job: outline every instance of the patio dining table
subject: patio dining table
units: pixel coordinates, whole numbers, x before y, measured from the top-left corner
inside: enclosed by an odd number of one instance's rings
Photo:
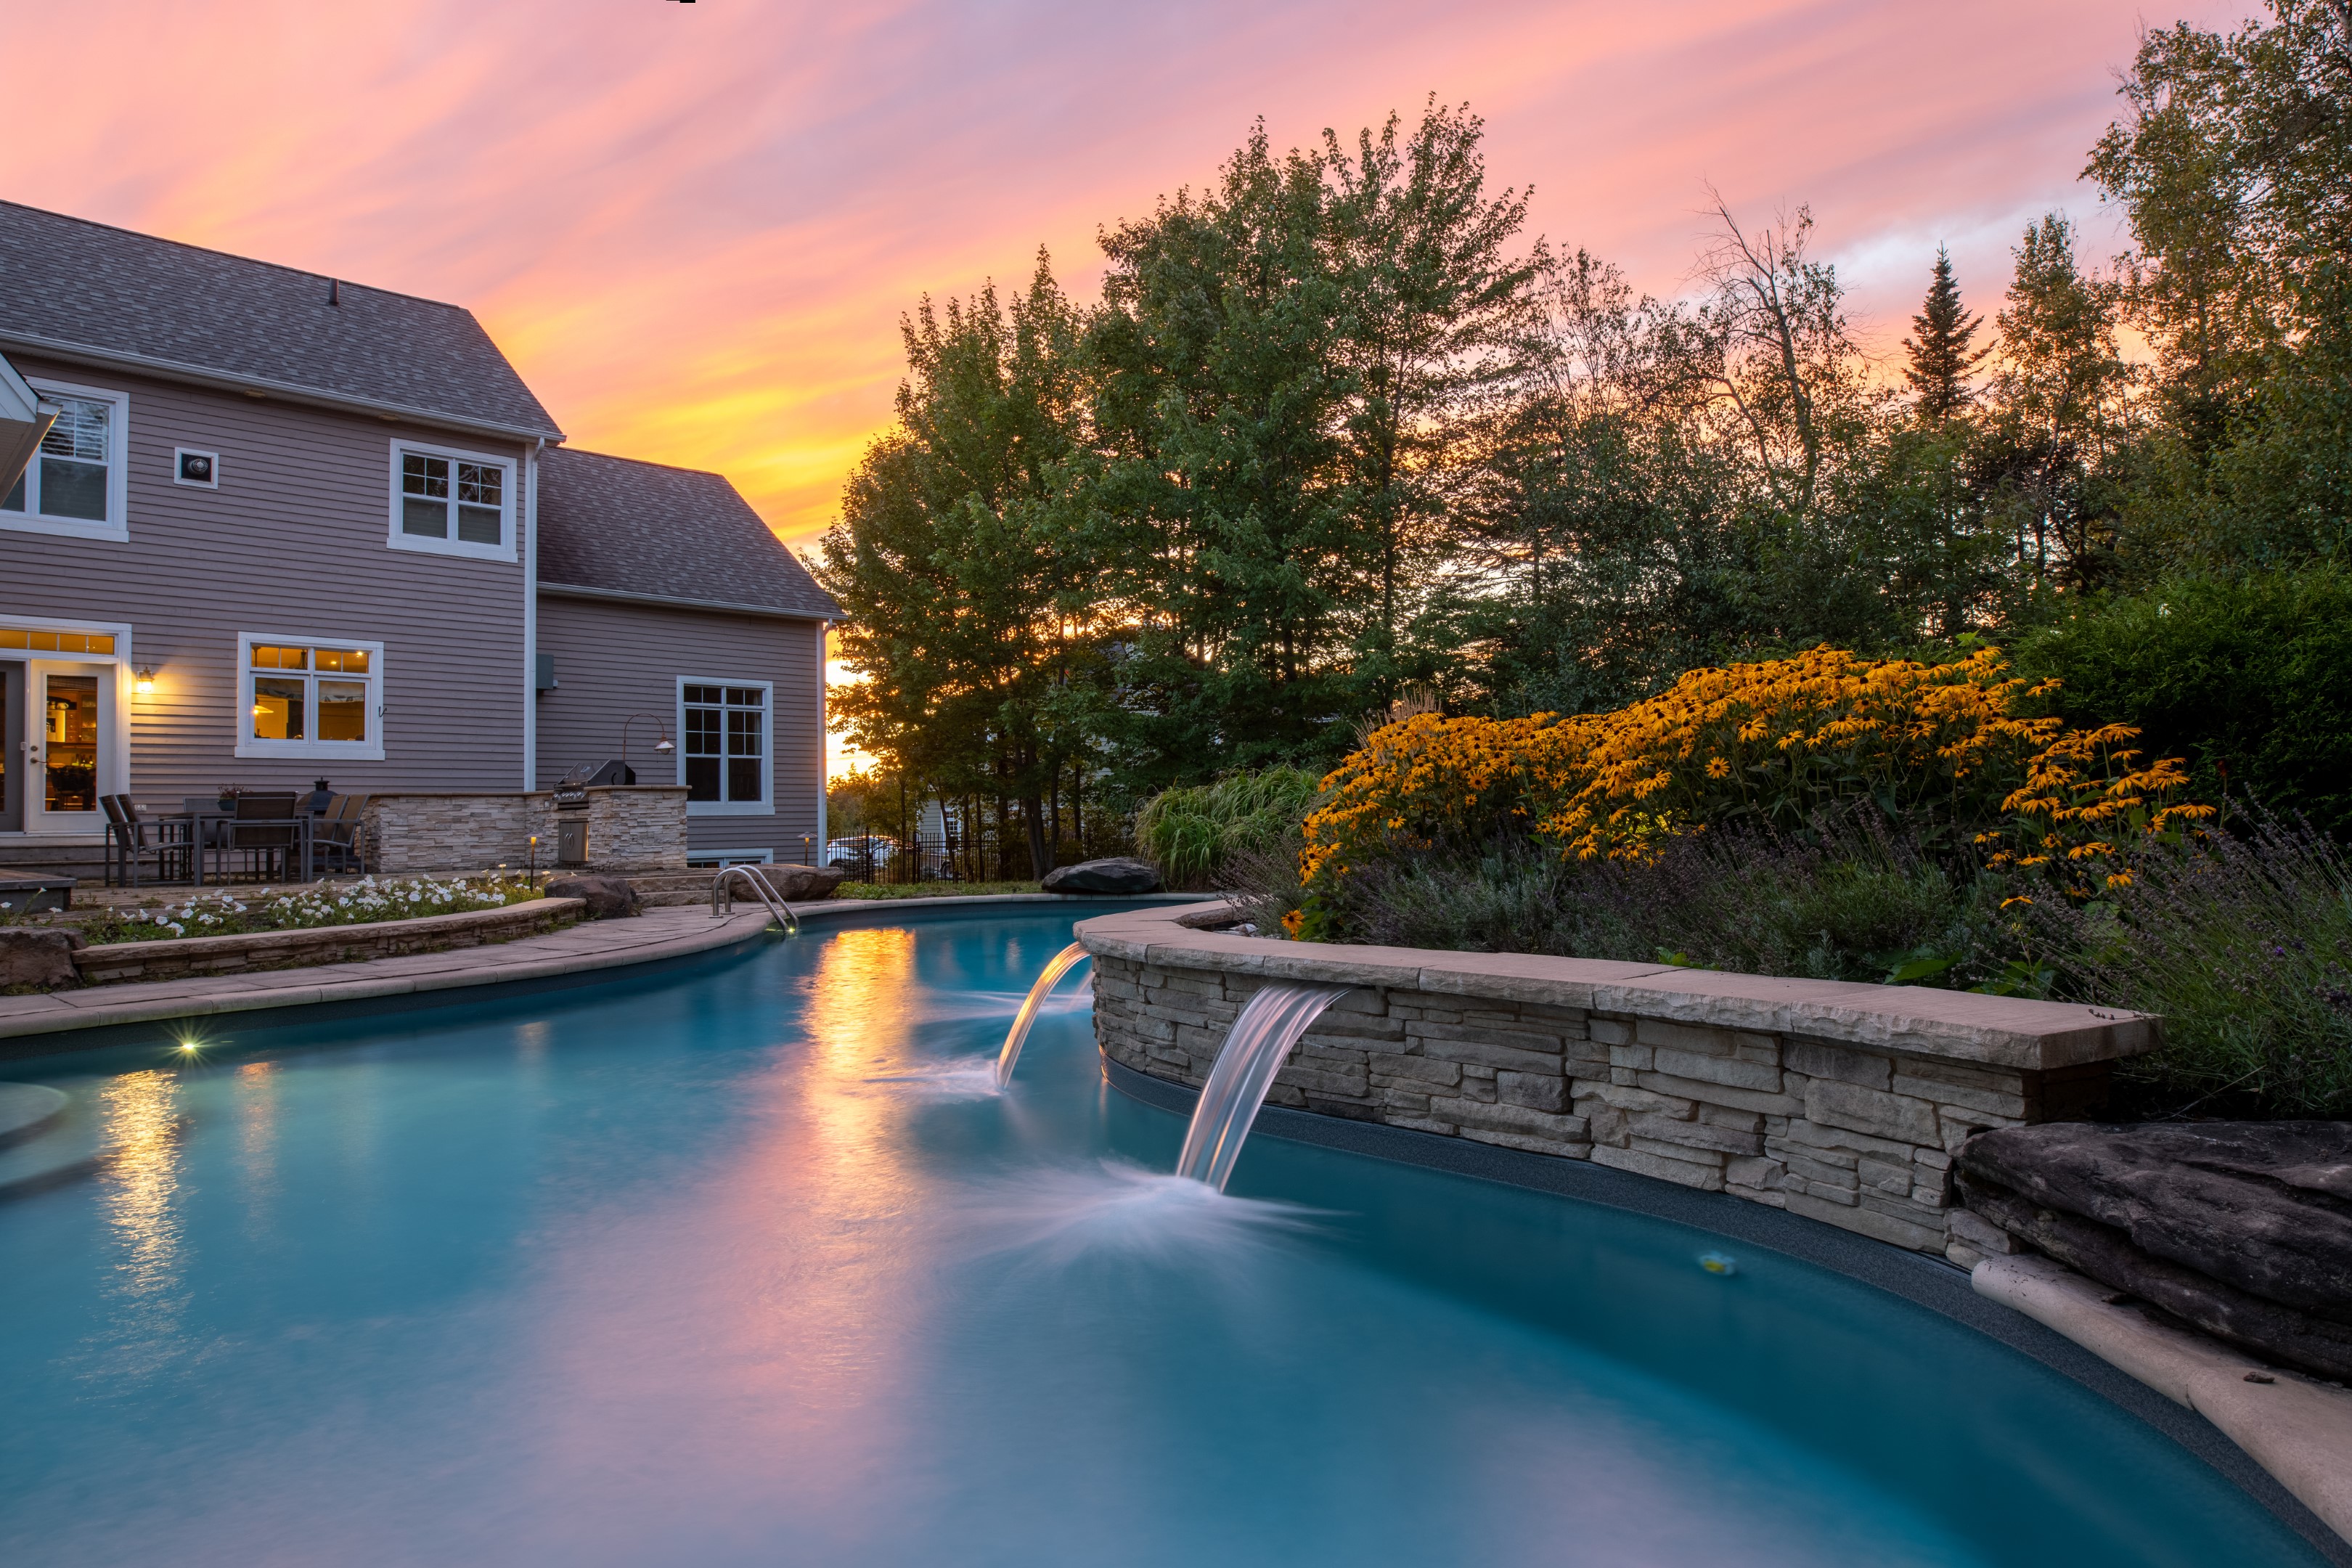
[[[190,857],[192,880],[195,886],[205,885],[205,866],[208,852],[229,852],[235,850],[233,826],[239,819],[235,810],[205,809],[190,811],[153,813],[153,821],[173,825],[193,848]],[[248,826],[292,828],[296,843],[286,847],[299,851],[301,882],[314,880],[314,816],[307,811],[299,811],[289,819],[245,820]],[[215,843],[215,825],[232,824],[232,831],[219,835],[220,842]]]

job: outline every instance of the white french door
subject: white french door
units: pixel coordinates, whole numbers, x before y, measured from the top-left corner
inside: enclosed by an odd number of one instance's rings
[[[118,671],[113,665],[33,661],[27,665],[26,712],[21,749],[26,765],[23,821],[26,831],[100,833],[105,820],[98,796],[123,789],[115,735]]]

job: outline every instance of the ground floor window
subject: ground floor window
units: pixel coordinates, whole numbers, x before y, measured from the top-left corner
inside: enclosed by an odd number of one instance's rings
[[[769,686],[681,680],[682,769],[690,804],[763,805],[766,801]]]
[[[383,651],[381,643],[312,643],[249,635],[241,638],[243,716],[238,754],[274,756],[383,756],[381,738]]]

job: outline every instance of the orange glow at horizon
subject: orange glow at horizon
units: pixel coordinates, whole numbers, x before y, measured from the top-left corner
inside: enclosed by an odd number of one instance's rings
[[[21,72],[11,99],[22,133],[0,152],[6,198],[473,309],[576,446],[726,472],[786,542],[804,550],[836,511],[842,481],[889,418],[900,367],[898,318],[919,298],[1023,282],[1042,243],[1074,296],[1094,292],[1098,229],[1207,180],[1261,114],[1278,147],[1416,111],[1431,91],[1486,116],[1490,178],[1536,189],[1530,228],[1623,265],[1638,288],[1673,293],[1685,279],[1709,181],[1744,215],[1810,201],[1822,250],[1851,279],[1866,339],[1891,351],[1916,305],[1937,243],[1950,244],[1971,309],[1995,309],[2016,235],[2041,210],[2062,205],[2084,223],[2086,261],[2118,248],[2113,221],[2075,179],[2142,25],[2234,20],[2243,6],[2146,12],[2122,0],[1992,0],[1966,11],[1843,0],[1610,6],[1587,0],[1438,8],[1382,3],[1118,8],[1037,3],[983,10],[906,0],[878,7],[557,0],[386,0],[368,7],[137,2],[106,7],[12,7],[0,33],[10,59],[94,64]]]

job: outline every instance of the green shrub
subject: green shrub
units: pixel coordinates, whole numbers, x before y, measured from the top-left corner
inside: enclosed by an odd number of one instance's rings
[[[2250,796],[2273,811],[2303,816],[2338,839],[2352,834],[2352,574],[2326,567],[2231,580],[2174,582],[2145,595],[2088,602],[2069,618],[2020,641],[2011,651],[2021,673],[2063,682],[2056,701],[2070,724],[2085,727],[2115,722],[2137,726],[2144,755],[2189,759],[2191,798],[2242,807]]]
[[[1237,855],[1272,851],[1297,831],[1318,791],[1319,775],[1297,767],[1275,766],[1254,773],[1234,773],[1208,784],[1169,789],[1146,803],[1137,815],[1136,836],[1139,849],[1157,866],[1171,887],[1206,889],[1213,886]]]

